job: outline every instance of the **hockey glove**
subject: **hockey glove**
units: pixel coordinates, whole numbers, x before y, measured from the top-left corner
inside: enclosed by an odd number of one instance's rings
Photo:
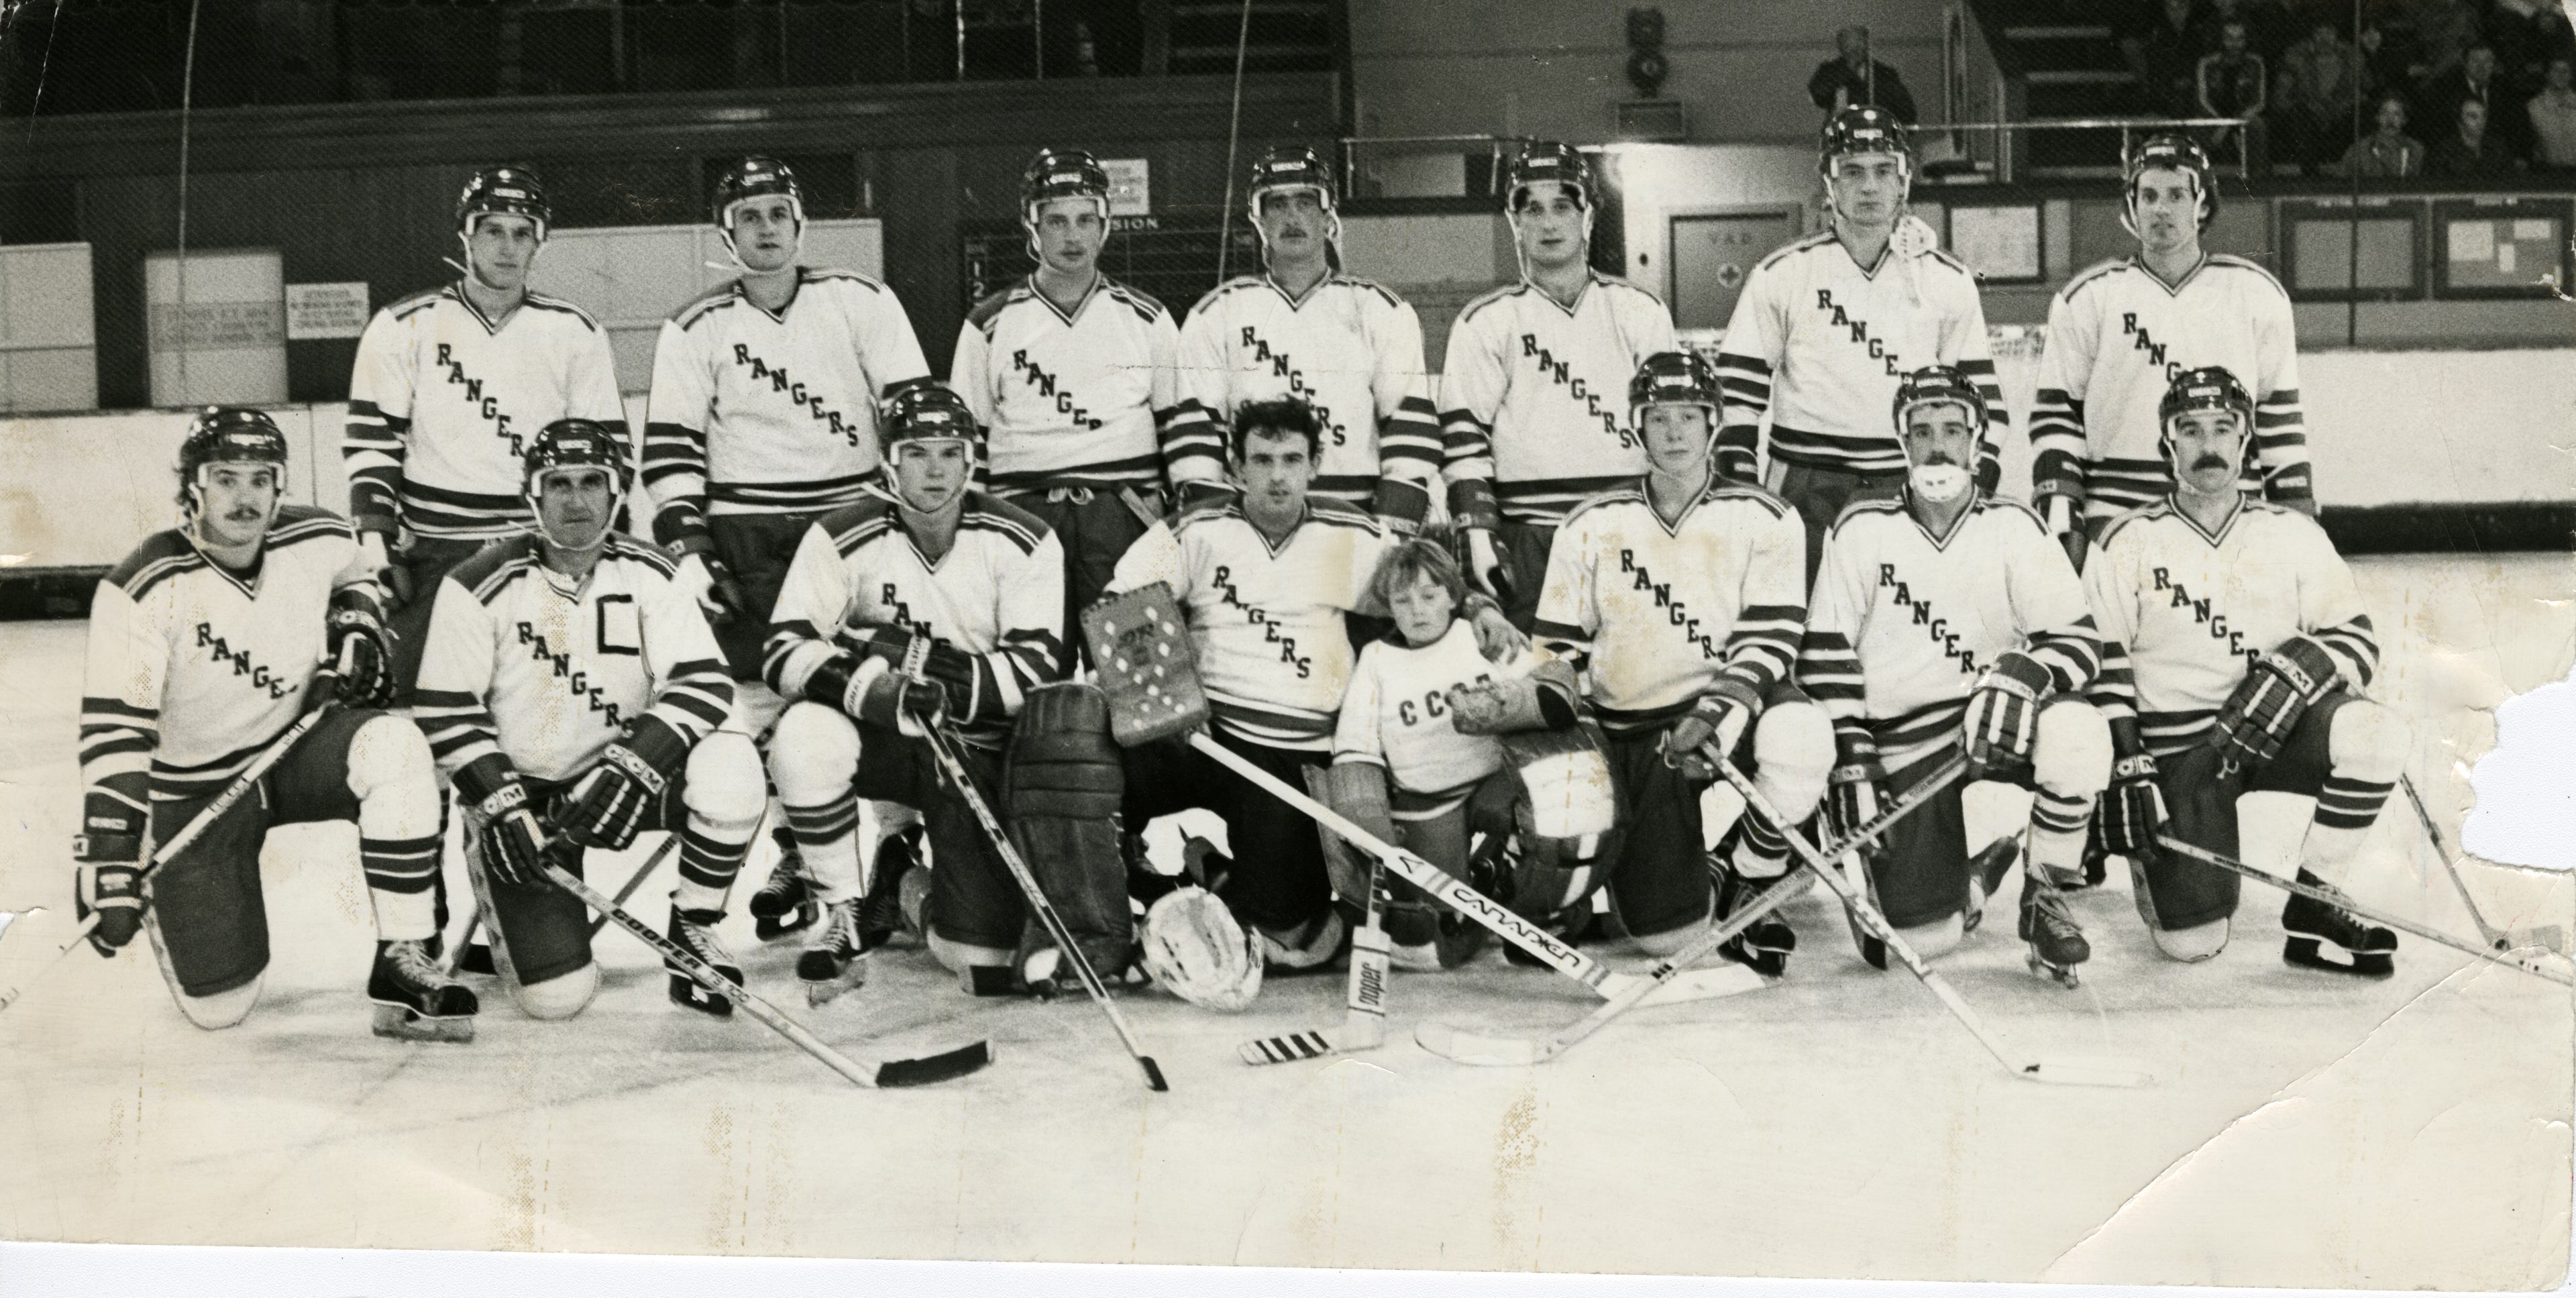
[[[876,657],[843,652],[817,666],[803,687],[806,698],[833,704],[853,719],[893,730],[909,737],[923,737],[941,715],[946,701],[946,690],[936,683],[905,678]]]
[[[1500,554],[1495,535],[1491,528],[1471,527],[1465,531],[1469,555],[1468,574],[1472,585],[1506,604],[1511,602],[1515,584],[1515,576],[1508,561]]]
[[[365,585],[348,585],[335,590],[330,599],[327,648],[336,672],[335,699],[347,707],[378,710],[391,704],[395,691],[392,638],[383,622],[381,604],[375,592]]]
[[[385,590],[385,612],[399,611],[413,601],[413,586],[410,571],[396,557],[389,554],[386,534],[378,531],[364,531],[359,534],[363,564]]]
[[[1825,807],[1828,829],[1834,841],[1840,841],[1878,817],[1890,802],[1886,771],[1875,753],[1852,754],[1831,772]],[[1862,851],[1872,851],[1875,847],[1864,847]]]
[[[1374,493],[1373,512],[1383,526],[1399,537],[1411,537],[1418,533],[1429,511],[1430,499],[1428,490],[1423,484],[1405,479],[1389,477],[1380,479]]]
[[[2130,857],[2155,846],[2157,830],[2169,819],[2158,779],[2158,768],[2152,756],[2140,753],[2114,761],[2113,780],[2100,801],[2101,831],[2104,846],[2112,853]]]
[[[663,799],[670,776],[687,760],[688,742],[657,717],[639,717],[624,737],[603,750],[600,761],[575,784],[556,824],[574,844],[622,850],[631,845],[647,813]]]
[[[1664,764],[1683,771],[1691,782],[1717,779],[1714,763],[1733,753],[1744,733],[1758,715],[1761,701],[1752,687],[1736,677],[1720,675],[1711,691],[1667,730],[1660,742]]]
[[[476,807],[479,818],[478,834],[484,865],[497,880],[521,886],[544,879],[543,858],[549,844],[548,835],[532,809],[525,784],[513,777]]]
[[[692,597],[711,627],[729,625],[748,610],[748,599],[726,563],[710,554],[693,551],[683,556],[678,567],[677,577],[682,586]]]
[[[944,639],[930,637],[922,651],[918,673],[946,693],[942,712],[962,720],[997,719],[1008,715],[990,664],[982,656],[964,650]],[[904,627],[882,626],[843,631],[843,643],[855,652],[884,661],[891,670],[902,673],[921,633]]]
[[[143,846],[139,823],[131,827],[137,832],[84,834],[74,839],[74,856],[78,863],[75,884],[76,915],[84,919],[95,913],[99,918],[88,939],[103,956],[111,957],[139,931],[141,925],[140,864]]]
[[[2253,659],[2243,680],[2218,713],[2212,737],[2220,756],[2222,779],[2236,770],[2260,765],[2275,757],[2307,708],[2328,693],[2339,680],[2334,658],[2322,643],[2307,635],[2294,635],[2270,652]]]
[[[1971,692],[1963,720],[1964,750],[1969,760],[1969,780],[1987,778],[1987,772],[2025,766],[2032,760],[2039,699],[2055,684],[2048,669],[2029,655],[2016,651],[2002,654]]]
[[[2080,575],[2089,545],[2089,536],[2082,522],[2082,485],[2079,470],[2072,468],[2070,459],[2068,471],[2078,475],[2071,480],[2040,481],[2032,503],[2066,553],[2072,565]]]

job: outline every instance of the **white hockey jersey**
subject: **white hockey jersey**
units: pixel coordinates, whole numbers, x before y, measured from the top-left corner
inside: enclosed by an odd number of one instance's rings
[[[1365,606],[1368,584],[1382,554],[1395,540],[1372,515],[1337,500],[1309,496],[1306,515],[1284,543],[1274,548],[1233,501],[1199,508],[1150,528],[1119,561],[1107,590],[1120,593],[1160,581],[1169,584],[1187,618],[1196,662],[1218,726],[1269,747],[1315,751],[1328,748],[1355,658],[1343,616],[1348,610],[1383,615],[1383,610]]]
[[[1614,734],[1651,728],[1671,719],[1705,696],[1723,674],[1761,693],[1791,676],[1805,618],[1804,530],[1793,510],[1769,492],[1716,480],[1669,526],[1655,512],[1641,479],[1587,500],[1566,518],[1554,540],[1534,628],[1536,641],[1557,655],[1582,664],[1584,688],[1604,729]]]
[[[2083,581],[2103,641],[2104,667],[2092,699],[2115,724],[2133,716],[2147,748],[2162,757],[2197,744],[2243,677],[2248,661],[2298,634],[2313,635],[2335,656],[2344,685],[2355,692],[2368,688],[2378,668],[2379,647],[2349,568],[2314,519],[2282,506],[2246,500],[2214,535],[2206,532],[2168,498],[2115,519],[2088,558]]]
[[[343,453],[350,480],[352,514],[358,529],[392,532],[398,523],[423,537],[485,539],[516,534],[531,516],[523,495],[524,452],[546,425],[567,417],[595,420],[623,437],[626,425],[607,334],[588,313],[563,300],[533,293],[498,324],[486,319],[455,284],[396,302],[377,312],[360,338],[352,374]]]
[[[1893,771],[1955,741],[1969,695],[1980,677],[2006,652],[2026,652],[2048,670],[2057,692],[2085,691],[2100,671],[2099,637],[2079,580],[2065,553],[2035,514],[2019,503],[1980,497],[1942,537],[1930,533],[1902,498],[1852,504],[1828,534],[1800,653],[1798,684],[1834,718],[1839,750],[1847,756],[1874,753]]]
[[[929,371],[910,322],[893,291],[879,281],[847,271],[798,267],[795,294],[775,315],[753,304],[736,279],[697,299],[665,321],[657,341],[642,460],[642,481],[655,500],[654,537],[665,545],[704,533],[707,514],[820,514],[857,500],[878,464],[879,402],[890,390],[928,379]]]
[[[799,699],[815,668],[843,649],[834,637],[844,628],[902,627],[978,656],[972,713],[955,717],[965,738],[989,747],[1003,743],[1029,689],[1066,677],[1068,662],[1064,638],[1064,560],[1060,541],[1036,516],[981,492],[968,493],[950,550],[935,565],[925,560],[892,501],[873,497],[818,519],[805,533],[789,569],[773,615],[763,671],[774,689]]]
[[[325,511],[287,504],[280,509],[253,570],[238,573],[215,564],[178,529],[152,534],[98,584],[91,606],[81,716],[81,770],[90,819],[146,810],[151,802],[211,796],[226,785],[315,701],[309,693],[326,652],[329,600],[341,586],[371,584],[349,523]]]
[[[1990,490],[2000,475],[1997,440],[2009,421],[1991,356],[1978,286],[1966,264],[1936,249],[1908,257],[1886,248],[1874,267],[1862,268],[1835,234],[1827,232],[1797,240],[1767,255],[1752,271],[1731,318],[1716,362],[1726,398],[1718,470],[1736,482],[1758,480],[1758,423],[1768,411],[1770,461],[1861,473],[1903,472],[1907,466],[1893,423],[1892,404],[1902,376],[1930,364],[1955,365],[1978,387],[1988,407],[1989,429],[1980,447],[1976,480]]]
[[[1446,478],[1452,515],[1488,527],[1499,516],[1539,526],[1556,526],[1585,496],[1620,486],[1647,468],[1642,439],[1630,422],[1628,384],[1646,356],[1678,348],[1670,316],[1660,299],[1624,280],[1596,272],[1570,309],[1528,280],[1491,291],[1462,308],[1449,337],[1440,388]]]
[[[1170,313],[1154,298],[1100,275],[1078,306],[1066,314],[1026,280],[976,304],[961,329],[950,381],[989,431],[990,485],[1004,496],[1052,483],[1160,488],[1168,472],[1171,481],[1224,478],[1225,449],[1202,412],[1182,409],[1176,369],[1179,330]]]
[[[1454,727],[1447,700],[1449,691],[1461,685],[1526,676],[1547,658],[1534,647],[1500,665],[1487,659],[1480,649],[1471,621],[1461,617],[1432,645],[1414,649],[1391,635],[1362,648],[1342,702],[1332,748],[1335,761],[1359,760],[1386,768],[1393,791],[1448,802],[1504,766],[1504,751],[1498,735],[1461,735]]]
[[[2274,502],[2310,501],[2313,485],[2301,403],[2291,302],[2277,280],[2254,261],[2213,254],[2176,284],[2166,285],[2135,256],[2097,265],[2073,278],[2051,304],[2031,423],[2034,487],[2060,481],[2082,486],[2088,519],[2105,519],[2161,498],[2173,489],[2170,472],[2157,451],[2159,406],[2173,378],[2189,368],[2226,367],[2256,400],[2256,432],[2247,461],[2248,486]]]
[[[651,715],[692,746],[726,720],[733,697],[731,674],[707,624],[668,558],[627,536],[612,534],[590,574],[578,584],[544,566],[538,539],[530,535],[479,552],[444,576],[423,653],[413,712],[440,766],[468,801],[482,801],[514,771],[536,781],[561,782],[579,778],[640,716]]]
[[[1439,421],[1431,403],[1421,328],[1413,306],[1373,281],[1334,273],[1295,298],[1267,276],[1238,276],[1202,297],[1180,329],[1180,386],[1185,407],[1203,413],[1220,431],[1231,426],[1232,412],[1247,402],[1297,396],[1317,409],[1324,426],[1319,472],[1309,490],[1369,509],[1381,478],[1428,485],[1438,474],[1441,451]]]

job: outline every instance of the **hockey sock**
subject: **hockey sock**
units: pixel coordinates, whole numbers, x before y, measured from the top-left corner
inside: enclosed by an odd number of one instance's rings
[[[2394,782],[2358,780],[2339,775],[2329,775],[2318,794],[2313,820],[2303,842],[2301,866],[2329,882],[2340,883],[2394,787]]]
[[[437,933],[433,885],[439,872],[444,820],[431,754],[419,731],[407,721],[389,717],[368,721],[352,735],[346,754],[346,785],[358,801],[361,863],[371,895],[380,940],[422,940]]]
[[[2066,798],[2043,789],[2036,792],[2030,819],[2030,859],[2033,864],[2068,874],[2076,874],[2082,871],[2086,832],[2093,810],[2092,797]]]
[[[1731,858],[1734,871],[1749,880],[1764,881],[1778,878],[1787,872],[1789,848],[1786,838],[1759,813],[1748,810],[1739,822],[1742,831]]]
[[[726,894],[749,851],[751,826],[702,826],[693,816],[683,829],[679,865],[679,882],[673,896],[675,905],[684,910],[723,911]],[[741,841],[724,841],[737,834]]]
[[[784,812],[801,857],[819,899],[828,904],[857,896],[862,891],[860,862],[856,834],[859,817],[858,802],[846,796],[830,804],[816,807],[784,806]]]
[[[379,939],[388,941],[425,940],[436,934],[435,906],[431,885],[439,866],[441,840],[433,836],[405,839],[379,839],[362,834],[359,845],[362,865],[372,901]]]

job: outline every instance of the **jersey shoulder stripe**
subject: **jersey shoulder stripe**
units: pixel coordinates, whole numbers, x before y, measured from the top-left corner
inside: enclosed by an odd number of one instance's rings
[[[1498,286],[1471,300],[1458,312],[1454,327],[1463,328],[1478,313],[1495,304],[1515,298],[1529,291],[1531,286],[1525,281],[1516,283]]]
[[[1169,314],[1158,300],[1140,290],[1103,275],[1101,288],[1115,300],[1122,303],[1149,324]]]
[[[1975,273],[1964,261],[1946,250],[1934,248],[1927,251],[1928,255],[1940,264],[1944,265],[1972,283],[1976,280]]]
[[[966,323],[989,337],[993,331],[995,321],[1008,306],[1015,302],[1024,300],[1031,294],[1026,282],[1022,281],[995,292],[978,301],[968,312]]]
[[[1833,242],[1836,237],[1828,230],[1800,238],[1775,250],[1760,260],[1755,267],[1756,274],[1789,258]]]
[[[970,490],[965,501],[964,517],[979,520],[997,530],[1007,530],[1021,541],[1023,551],[1033,551],[1052,531],[1051,527],[1040,517],[1016,504],[985,492]]]
[[[271,526],[263,542],[265,550],[277,550],[308,542],[333,538],[354,539],[354,532],[347,521],[332,513],[312,507],[287,506],[281,508],[278,518]]]
[[[817,522],[832,539],[837,550],[846,558],[867,541],[896,525],[893,502],[872,495],[821,517]]]
[[[850,283],[875,293],[883,293],[889,291],[882,281],[859,272],[839,267],[807,267],[799,266],[800,283]]]
[[[1571,528],[1577,519],[1587,513],[1623,504],[1645,504],[1646,497],[1642,484],[1631,484],[1598,492],[1584,498],[1567,511],[1560,529]]]
[[[539,561],[538,539],[532,535],[521,535],[487,546],[450,571],[449,575],[460,586],[474,593],[478,601],[488,605],[510,577],[527,570]]]
[[[2223,268],[2252,273],[2266,283],[2274,293],[2285,299],[2288,295],[2285,288],[2271,270],[2252,260],[2238,255],[2221,253],[2210,255],[2207,260],[2208,269]]]
[[[600,332],[600,327],[595,318],[582,308],[566,300],[529,291],[524,298],[523,305],[541,310],[567,314],[578,320],[591,332]]]
[[[123,589],[130,598],[139,600],[150,588],[167,578],[203,565],[207,562],[199,551],[175,528],[149,535],[118,565],[107,574],[106,581]]]
[[[657,548],[625,535],[612,533],[607,544],[604,557],[616,557],[634,560],[668,578],[676,575],[677,565],[670,557]]]
[[[2134,508],[2115,517],[2103,530],[2098,546],[2107,549],[2120,531],[2133,523],[2170,516],[2172,509],[2170,498],[2162,498]]]
[[[433,305],[450,291],[446,286],[421,291],[389,304],[383,308],[384,314],[397,321],[404,320]]]
[[[1310,516],[1316,521],[1335,526],[1351,527],[1374,532],[1380,526],[1371,512],[1342,499],[1310,494],[1307,503]]]
[[[1336,275],[1331,282],[1352,287],[1374,295],[1390,308],[1402,308],[1405,304],[1403,299],[1391,289],[1374,280],[1362,277],[1346,275]]]
[[[2071,278],[2058,295],[2059,299],[2071,302],[2078,291],[2098,280],[2122,271],[2134,268],[2134,262],[2129,258],[2122,257],[2104,260],[2084,269]]]
[[[2024,502],[2012,499],[1985,495],[1973,507],[1976,512],[2003,512],[2021,515],[2038,533],[2044,536],[2048,535],[2048,528],[2037,512]]]
[[[1828,540],[1839,537],[1846,527],[1865,526],[1857,521],[1870,516],[1896,515],[1903,512],[1905,507],[1902,499],[1888,498],[1878,498],[1853,501],[1845,507],[1827,533]]]
[[[1745,485],[1728,485],[1709,491],[1702,497],[1702,501],[1748,501],[1758,505],[1777,518],[1785,518],[1791,509],[1782,498],[1763,488]]]
[[[1618,293],[1623,291],[1641,297],[1659,309],[1663,309],[1664,303],[1658,295],[1626,278],[1596,271],[1593,274],[1594,283]]]
[[[740,301],[737,291],[739,279],[725,281],[682,306],[670,316],[669,320],[685,331],[712,312],[735,305]]]
[[[1229,279],[1204,294],[1190,309],[1193,317],[1208,310],[1213,303],[1232,294],[1262,286],[1265,281],[1259,277],[1244,275]]]

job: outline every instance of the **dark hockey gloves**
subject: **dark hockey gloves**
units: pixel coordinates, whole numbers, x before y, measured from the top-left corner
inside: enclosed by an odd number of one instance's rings
[[[1964,750],[1970,762],[1969,779],[1978,779],[1987,771],[2030,764],[2033,752],[2039,701],[2054,685],[2049,669],[2025,653],[2008,652],[1980,679],[1969,698],[1963,722]]]
[[[2334,658],[2321,642],[2307,635],[2296,635],[2251,662],[2244,679],[2219,711],[2213,736],[2221,759],[2221,777],[2268,761],[2275,757],[2307,708],[2331,690],[2339,680]]]
[[[748,611],[749,601],[739,582],[724,561],[710,553],[691,551],[680,559],[678,577],[683,587],[692,595],[705,618],[713,626],[727,626]]]
[[[330,600],[327,628],[327,647],[336,672],[336,700],[347,707],[378,710],[391,704],[395,691],[392,639],[383,622],[383,606],[374,591],[363,585],[349,585],[335,591]]]
[[[485,866],[500,881],[525,886],[544,878],[543,858],[548,846],[548,835],[532,808],[525,785],[513,777],[476,807],[480,820],[478,832]]]
[[[2101,833],[2104,846],[2111,852],[2129,857],[2155,848],[2157,831],[2169,818],[2157,777],[2159,773],[2154,758],[2142,752],[2115,760],[2112,770],[2113,780],[2100,801]]]
[[[102,955],[109,956],[135,936],[141,926],[140,865],[143,853],[143,822],[139,814],[111,832],[95,832],[115,824],[104,815],[90,821],[93,831],[74,838],[76,914],[84,919],[94,913],[100,918],[89,939]],[[103,800],[103,795],[92,794],[93,800]]]
[[[671,775],[679,770],[688,756],[688,742],[661,720],[650,715],[638,718],[621,739],[605,748],[598,764],[576,782],[556,823],[572,843],[621,851],[632,844],[647,813],[663,799]]]

